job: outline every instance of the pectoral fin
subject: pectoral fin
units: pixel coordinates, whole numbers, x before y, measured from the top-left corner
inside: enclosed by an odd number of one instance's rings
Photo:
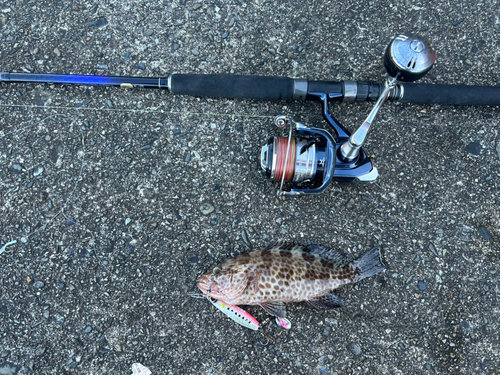
[[[338,308],[343,306],[343,303],[339,298],[332,294],[329,293],[324,295],[307,301],[308,304],[317,309],[329,309]]]
[[[260,304],[261,307],[269,314],[273,316],[281,318],[285,318],[286,315],[284,303],[280,301],[271,301],[269,302],[265,302]]]
[[[259,291],[260,290],[259,285],[259,279],[262,272],[263,271],[254,271],[256,272],[251,272],[248,277],[249,284],[248,285],[248,286],[253,294],[257,294]]]

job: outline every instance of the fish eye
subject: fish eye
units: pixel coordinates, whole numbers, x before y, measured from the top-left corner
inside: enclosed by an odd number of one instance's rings
[[[219,268],[214,268],[212,275],[215,276],[219,275],[221,273],[221,269]]]

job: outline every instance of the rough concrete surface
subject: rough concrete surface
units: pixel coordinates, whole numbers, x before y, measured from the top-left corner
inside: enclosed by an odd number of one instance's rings
[[[388,103],[382,108],[366,147],[380,170],[380,179],[375,185],[333,185],[325,194],[313,197],[278,199],[275,188],[259,170],[260,147],[277,131],[271,120],[278,114],[291,115],[310,125],[323,124],[318,104],[309,102],[275,102],[184,97],[157,90],[0,83],[0,247],[10,243],[0,255],[0,374],[131,374],[132,363],[139,362],[156,374],[494,374],[500,373],[499,327],[500,144],[498,108],[419,105]],[[384,80],[382,53],[392,37],[403,31],[419,32],[431,40],[438,54],[436,66],[421,82],[497,86],[500,80],[500,4],[489,0],[437,1],[255,1],[222,0],[192,1],[1,0],[0,5],[0,71],[120,75],[164,77],[173,72],[275,75],[322,80]],[[335,292],[346,304],[338,310],[316,311],[301,303],[286,307],[293,328],[285,332],[258,307],[246,307],[263,325],[257,333],[237,325],[204,300],[191,297],[199,276],[228,257],[248,251],[241,234],[244,230],[255,249],[277,240],[330,245],[356,255],[376,244],[383,245],[386,272]],[[336,117],[351,130],[362,123],[373,104],[344,104],[331,107]]]

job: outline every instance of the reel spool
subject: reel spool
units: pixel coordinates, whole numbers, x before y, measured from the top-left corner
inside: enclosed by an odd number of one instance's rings
[[[316,179],[321,181],[324,174],[327,154],[326,141],[322,140],[317,141],[308,139],[298,138],[290,138],[290,147],[288,147],[288,138],[276,136],[269,139],[268,144],[262,147],[261,162],[262,169],[268,173],[268,177],[274,181],[280,181],[284,178],[284,182],[290,182],[299,183],[312,181]],[[288,163],[286,155],[288,149]]]
[[[281,184],[277,195],[289,195],[318,194],[327,188],[333,177],[335,166],[335,143],[331,135],[322,129],[309,128],[302,124],[291,121],[283,116],[279,116],[276,120],[277,125],[281,127],[283,123],[290,123],[290,132],[288,137],[273,136],[261,150],[261,168],[265,171],[268,178]],[[293,127],[299,136],[292,137]]]

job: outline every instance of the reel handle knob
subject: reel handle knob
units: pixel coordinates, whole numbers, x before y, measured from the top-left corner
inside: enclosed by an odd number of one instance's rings
[[[421,78],[431,69],[435,62],[436,58],[436,54],[431,44],[423,38],[414,34],[401,34],[392,40],[386,50],[384,57],[384,65],[388,74],[393,77],[397,77],[398,81],[411,82],[415,81]]]

